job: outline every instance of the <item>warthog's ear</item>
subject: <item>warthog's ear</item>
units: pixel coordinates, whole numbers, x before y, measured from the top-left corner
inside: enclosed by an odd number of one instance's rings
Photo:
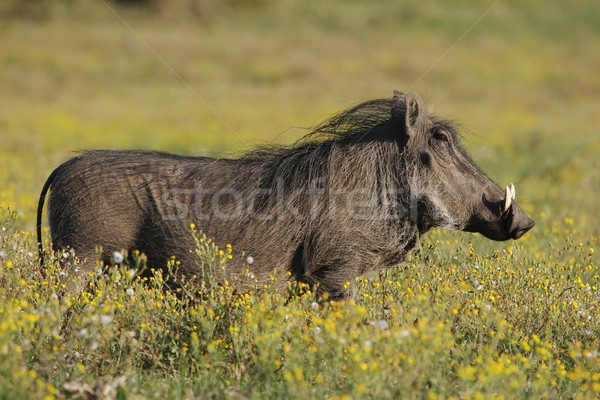
[[[406,110],[406,126],[410,128],[415,126],[418,122],[421,111],[422,106],[420,101],[417,97],[410,94],[405,94]]]
[[[418,122],[422,107],[421,102],[416,96],[400,92],[395,90],[392,101],[393,101],[391,112],[393,117],[397,117],[404,118],[407,128],[414,127]]]

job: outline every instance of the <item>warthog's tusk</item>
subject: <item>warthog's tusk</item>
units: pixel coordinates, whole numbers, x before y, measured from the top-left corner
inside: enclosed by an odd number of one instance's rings
[[[503,210],[504,213],[508,211],[511,206],[511,202],[512,194],[511,189],[507,185],[505,189],[505,194]]]
[[[515,188],[512,182],[510,185],[511,197],[511,199],[514,200],[516,199],[516,193]]]

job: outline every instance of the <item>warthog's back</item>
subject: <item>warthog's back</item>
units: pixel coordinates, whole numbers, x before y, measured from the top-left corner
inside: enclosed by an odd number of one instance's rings
[[[195,186],[208,182],[221,182],[232,169],[230,161],[188,157],[148,151],[92,151],[70,160],[59,167],[53,180],[49,200],[49,215],[53,244],[56,250],[74,247],[79,257],[93,259],[97,247],[101,246],[106,258],[115,251],[137,249],[145,251],[152,263],[163,266],[171,255],[177,255],[183,258],[187,252],[181,252],[182,247],[188,249],[193,246],[189,227],[190,215],[193,211]],[[213,168],[205,168],[208,164]]]

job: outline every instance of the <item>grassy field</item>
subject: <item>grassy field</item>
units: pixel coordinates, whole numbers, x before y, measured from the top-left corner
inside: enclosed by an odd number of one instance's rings
[[[176,5],[147,11],[88,0],[82,6],[56,1],[35,10],[7,1],[0,13],[0,398],[447,398],[592,398],[600,396],[600,218],[597,210],[600,197],[600,73],[600,4],[596,1],[435,1],[286,1],[172,2]],[[256,145],[292,143],[306,132],[304,128],[347,106],[366,99],[391,96],[393,89],[415,92],[440,113],[455,119],[464,129],[464,143],[477,163],[502,186],[514,181],[520,203],[538,225],[519,242],[493,243],[478,235],[437,230],[423,238],[420,251],[404,266],[360,279],[355,301],[322,303],[304,289],[292,286],[284,293],[262,288],[236,295],[230,287],[207,288],[201,296],[174,296],[164,289],[162,275],[143,283],[131,277],[128,265],[99,278],[93,296],[57,300],[58,269],[50,266],[44,275],[39,269],[33,233],[37,196],[51,169],[81,149],[149,148],[194,155],[233,156]],[[229,252],[200,239],[198,252],[212,267],[226,267]]]

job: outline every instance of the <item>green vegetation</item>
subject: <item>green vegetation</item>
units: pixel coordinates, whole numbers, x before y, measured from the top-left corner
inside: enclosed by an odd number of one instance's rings
[[[81,2],[6,1],[0,10],[0,398],[117,398],[324,398],[591,398],[600,396],[600,280],[599,263],[600,134],[597,122],[600,105],[600,4],[596,1],[501,1],[457,43],[458,39],[493,5],[492,1],[241,1],[174,1],[169,8],[154,0],[147,9],[86,0]],[[407,265],[360,279],[357,299],[348,303],[318,302],[307,289],[293,286],[283,293],[261,287],[238,294],[226,286],[185,287],[178,296],[165,290],[163,277],[158,273],[142,282],[123,265],[98,278],[89,296],[58,299],[60,272],[55,258],[40,272],[33,232],[37,195],[50,170],[78,150],[92,148],[150,148],[187,154],[234,155],[256,144],[294,142],[308,126],[347,105],[370,98],[391,96],[392,89],[415,91],[437,111],[457,119],[465,128],[464,143],[479,166],[502,185],[515,181],[518,201],[538,223],[520,242],[493,243],[477,235],[437,230],[423,238],[420,251]],[[200,235],[197,254],[206,268],[224,268],[235,247],[218,249]]]

